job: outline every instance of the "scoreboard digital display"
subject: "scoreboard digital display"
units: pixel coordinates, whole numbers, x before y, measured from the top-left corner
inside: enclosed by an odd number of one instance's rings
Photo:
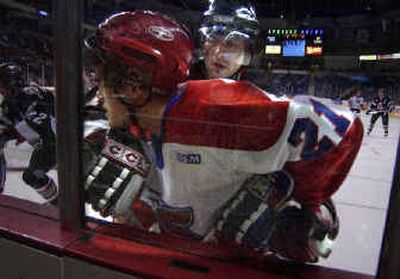
[[[287,57],[321,56],[323,53],[323,37],[324,31],[321,29],[269,29],[268,34],[266,39],[265,52],[266,55],[279,55]]]
[[[282,44],[283,45],[282,48],[283,52],[282,53],[283,56],[296,57],[301,57],[305,56],[305,47],[306,43],[304,39],[299,39],[301,40],[284,40]]]

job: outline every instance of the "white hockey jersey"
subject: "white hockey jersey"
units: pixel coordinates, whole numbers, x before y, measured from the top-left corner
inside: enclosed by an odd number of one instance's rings
[[[290,173],[295,183],[294,196],[296,200],[312,209],[316,208],[337,190],[346,176],[355,158],[361,143],[363,132],[361,121],[348,110],[338,107],[326,100],[322,100],[309,96],[299,96],[293,99],[281,99],[267,93],[247,82],[220,79],[211,81],[190,81],[181,86],[180,93],[171,100],[164,114],[161,137],[162,144],[157,155],[158,166],[161,172],[162,186],[162,205],[159,211],[158,221],[162,231],[186,236],[203,237],[212,227],[219,210],[238,190],[246,179],[255,174],[264,174],[283,169]]]
[[[363,97],[359,96],[352,96],[349,100],[349,105],[350,109],[359,110],[359,111],[363,110],[363,107],[365,102]]]

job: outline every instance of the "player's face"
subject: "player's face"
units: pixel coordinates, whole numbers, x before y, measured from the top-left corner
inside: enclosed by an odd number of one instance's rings
[[[131,106],[136,107],[140,107],[146,104],[149,98],[150,90],[144,87],[139,83],[137,83],[131,80],[127,80],[118,86],[117,85],[116,90],[117,94],[122,94],[125,102],[126,103]]]
[[[118,67],[115,67],[110,70],[106,71],[106,80],[107,86],[112,87],[115,95],[120,98],[124,100],[125,103],[133,107],[140,107],[146,104],[149,98],[150,93],[150,87],[145,85],[149,83],[150,77],[141,72],[137,69],[133,67],[119,65]]]
[[[203,46],[205,56],[204,60],[206,69],[209,78],[226,78],[230,77],[236,73],[244,63],[246,53],[245,47],[245,43],[241,40],[227,40],[216,38],[210,41],[206,41]]]
[[[379,90],[378,93],[379,98],[383,98],[384,96],[384,94],[383,90]]]

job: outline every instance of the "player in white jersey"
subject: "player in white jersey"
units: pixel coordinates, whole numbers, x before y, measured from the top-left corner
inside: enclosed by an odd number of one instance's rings
[[[135,12],[116,15],[101,24],[97,33],[97,48],[103,60],[98,69],[102,74],[100,88],[104,93],[111,129],[100,135],[87,138],[86,185],[88,202],[104,216],[113,216],[127,223],[164,235],[239,245],[264,253],[272,252],[284,257],[301,261],[315,261],[329,253],[318,246],[334,239],[337,232],[337,219],[328,199],[340,186],[348,173],[362,142],[362,124],[349,110],[341,109],[316,98],[299,96],[291,100],[278,99],[248,82],[218,79],[205,81],[189,81],[180,86],[177,94],[172,95],[177,83],[187,77],[191,51],[191,38],[183,27],[162,15],[148,12]]]
[[[359,89],[357,89],[355,94],[348,100],[350,109],[353,113],[358,114],[365,109],[365,102],[363,97],[362,96],[362,91]]]

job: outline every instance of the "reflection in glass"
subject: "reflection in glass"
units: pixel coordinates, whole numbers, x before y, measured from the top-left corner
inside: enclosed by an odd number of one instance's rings
[[[0,188],[3,194],[12,196],[42,204],[57,204],[58,189],[57,185],[56,160],[56,144],[55,97],[53,69],[52,64],[51,21],[48,14],[36,14],[19,6],[17,10],[10,8],[1,10],[2,18],[8,18],[7,22],[1,21],[2,32],[0,36],[2,55],[0,59],[0,78],[1,112],[0,120],[1,170]]]
[[[11,62],[0,65],[0,77],[2,82],[0,86],[3,98],[2,103],[2,144],[4,147],[4,155],[3,159],[5,170],[3,180],[5,180],[10,187],[15,187],[22,182],[28,187],[20,192],[28,199],[33,198],[32,190],[30,194],[26,193],[27,189],[32,189],[38,194],[36,201],[46,203],[55,203],[57,196],[57,187],[54,179],[47,173],[55,167],[55,127],[54,104],[54,92],[50,89],[44,87],[32,82],[25,83],[21,65]],[[14,189],[7,189],[6,194],[8,190],[12,193]],[[22,181],[14,180],[22,178]]]

